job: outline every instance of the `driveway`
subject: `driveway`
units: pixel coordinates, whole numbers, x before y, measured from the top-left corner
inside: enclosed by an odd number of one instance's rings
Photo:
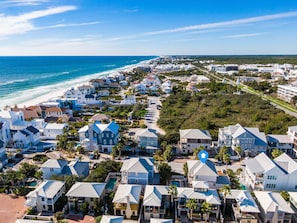
[[[164,135],[165,135],[165,131],[157,126],[157,122],[159,118],[160,112],[161,111],[157,109],[157,106],[160,105],[161,107],[161,104],[160,97],[155,97],[151,96],[149,97],[148,98],[149,104],[147,109],[147,113],[144,120],[147,127],[151,129],[155,129],[159,134]]]

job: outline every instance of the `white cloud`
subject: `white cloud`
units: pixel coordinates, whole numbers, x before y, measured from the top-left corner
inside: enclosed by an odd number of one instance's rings
[[[41,5],[41,4],[49,2],[49,0],[3,0],[0,2],[0,6],[8,7],[25,6],[32,6]]]
[[[213,23],[209,23],[197,25],[181,27],[180,28],[170,29],[144,33],[146,35],[154,35],[170,33],[182,32],[196,30],[200,30],[214,28],[230,26],[246,24],[250,23],[254,23],[279,19],[291,17],[296,17],[297,15],[297,11],[293,11],[293,12],[280,13],[276,14],[262,16],[246,18],[244,19],[233,20],[221,22]]]
[[[139,12],[139,9],[124,9],[123,12],[128,13],[134,13]]]
[[[231,35],[225,36],[222,38],[244,38],[249,37],[258,36],[266,34],[267,33],[249,33],[245,34],[241,34]]]
[[[103,22],[97,21],[93,21],[95,22],[78,23],[63,24],[59,24],[48,26],[40,27],[36,27],[35,30],[48,29],[56,28],[71,27],[83,26],[94,25],[102,23]]]
[[[213,23],[200,24],[196,25],[180,27],[178,28],[161,30],[157,31],[147,32],[139,34],[124,36],[116,37],[108,39],[108,41],[116,41],[120,40],[133,39],[145,36],[163,35],[164,34],[178,33],[191,31],[206,30],[219,28],[228,27],[239,25],[250,24],[280,19],[293,17],[297,17],[297,11],[291,11],[293,12],[289,12],[274,14],[247,18],[235,20],[226,21]]]
[[[62,13],[73,10],[77,10],[75,6],[60,6],[62,7],[57,7],[51,8],[44,10],[40,10],[27,13],[19,15],[20,16],[6,16],[2,14],[0,16],[0,37],[13,35],[25,33],[32,30],[37,29],[33,24],[33,23],[30,21],[35,19],[52,15]]]

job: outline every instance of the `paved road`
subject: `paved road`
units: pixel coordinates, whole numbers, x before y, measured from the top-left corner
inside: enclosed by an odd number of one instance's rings
[[[151,96],[149,97],[148,98],[149,104],[147,110],[148,111],[145,117],[145,123],[147,127],[151,129],[155,129],[159,134],[164,135],[165,135],[165,131],[162,129],[158,127],[157,122],[159,118],[160,112],[161,111],[157,109],[157,106],[160,105],[161,107],[161,104],[160,97],[155,97]]]

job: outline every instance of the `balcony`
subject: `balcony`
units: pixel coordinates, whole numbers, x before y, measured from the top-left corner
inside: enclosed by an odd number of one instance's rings
[[[114,208],[118,210],[126,210],[127,206],[126,204],[116,203],[115,205],[114,203]]]
[[[156,213],[165,214],[165,209],[164,208],[154,207],[145,207],[144,211],[147,213]]]
[[[240,207],[236,204],[232,204],[232,208],[234,213],[234,217],[237,219],[241,219],[250,220],[257,219],[257,214],[253,214],[242,212],[240,211]]]

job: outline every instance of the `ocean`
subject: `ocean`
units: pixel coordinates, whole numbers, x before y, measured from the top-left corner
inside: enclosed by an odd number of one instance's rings
[[[100,77],[117,71],[118,70],[125,69],[145,61],[155,58],[151,56],[49,56],[33,57],[30,56],[26,57],[0,57],[0,109],[7,105],[12,106],[16,104],[23,104],[37,97],[41,97],[58,91],[65,90],[73,86],[85,83],[91,79]]]

